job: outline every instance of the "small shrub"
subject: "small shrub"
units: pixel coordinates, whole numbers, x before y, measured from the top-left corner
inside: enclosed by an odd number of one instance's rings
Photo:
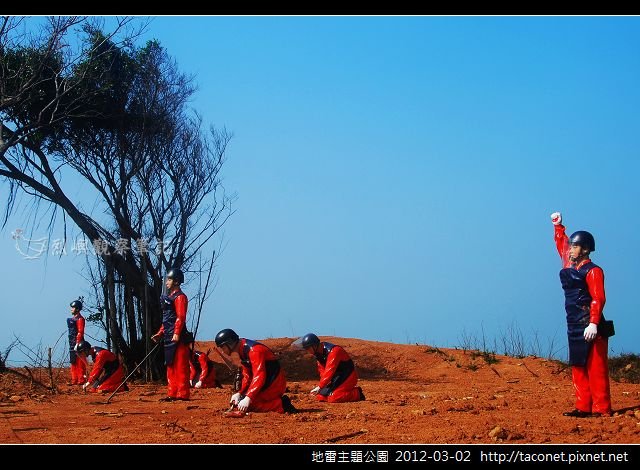
[[[608,365],[609,363],[609,374],[612,379],[618,382],[635,383],[635,384],[640,383],[640,356],[633,354],[622,354],[619,356],[609,358]]]
[[[436,347],[430,347],[424,350],[426,351],[423,352],[430,354],[436,354],[445,355],[445,353],[438,348]]]
[[[485,351],[474,351],[471,355],[472,359],[479,357],[483,359],[489,365],[498,363],[500,359],[496,359],[495,352]]]
[[[490,365],[499,363],[499,359],[497,359],[494,352],[485,352],[487,351],[483,352],[482,357],[486,363]]]

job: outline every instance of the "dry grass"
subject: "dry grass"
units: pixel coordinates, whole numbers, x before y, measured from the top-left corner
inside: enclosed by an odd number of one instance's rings
[[[617,382],[632,383],[640,383],[640,356],[633,354],[622,354],[619,356],[609,358],[609,369],[610,377]]]

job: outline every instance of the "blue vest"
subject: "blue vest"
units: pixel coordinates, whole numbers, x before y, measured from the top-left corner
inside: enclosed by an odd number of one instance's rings
[[[78,335],[77,320],[80,317],[71,316],[73,317],[67,318],[67,323],[69,334],[68,336],[70,348],[69,350],[70,356],[70,363],[74,365],[77,357],[76,353],[73,349],[76,343],[77,333]]]
[[[578,269],[571,267],[560,270],[560,279],[565,295],[565,305],[569,346],[569,363],[573,366],[585,366],[589,349],[591,345],[584,338],[584,329],[589,325],[590,313],[590,306],[592,299],[589,293],[586,281],[587,273],[597,266],[592,262],[588,262]]]
[[[77,333],[78,335],[77,320],[80,317],[71,316],[73,317],[67,318],[67,324],[69,333],[68,334],[70,349],[72,351],[76,343]]]
[[[177,319],[177,313],[175,309],[175,300],[179,295],[183,295],[182,290],[178,290],[171,295],[163,294],[160,298],[163,314],[164,341],[165,363],[167,366],[172,364],[179,341],[174,343],[172,339],[174,332],[175,323]],[[182,331],[186,328],[185,324]]]

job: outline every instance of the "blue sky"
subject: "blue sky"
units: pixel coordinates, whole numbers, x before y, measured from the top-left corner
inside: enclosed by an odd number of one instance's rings
[[[560,358],[566,357],[565,317],[550,212],[561,210],[569,232],[589,229],[596,238],[597,250],[591,259],[604,268],[607,299],[605,314],[616,322],[617,334],[610,341],[610,353],[636,352],[640,319],[636,305],[635,246],[640,244],[638,213],[640,110],[640,17],[161,17],[153,19],[145,38],[157,38],[184,72],[195,74],[198,91],[192,104],[207,122],[234,132],[223,171],[225,189],[237,193],[236,213],[224,228],[224,252],[217,265],[217,286],[206,307],[198,336],[210,340],[220,328],[233,327],[241,336],[257,339],[314,333],[402,343],[417,342],[443,347],[461,346],[465,337],[485,338],[491,344],[514,326],[529,339],[538,336],[543,354],[552,346]],[[26,223],[17,214],[0,234],[0,252],[6,264],[0,278],[11,289],[5,300],[0,348],[18,333],[25,341],[51,344],[64,331],[69,301],[87,290],[81,257],[72,255],[27,261],[16,251],[10,232]]]

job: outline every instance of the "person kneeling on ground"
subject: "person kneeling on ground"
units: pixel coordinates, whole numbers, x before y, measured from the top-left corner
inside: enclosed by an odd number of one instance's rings
[[[353,361],[345,350],[340,346],[327,342],[321,342],[315,334],[309,333],[301,339],[302,347],[317,359],[317,366],[320,377],[319,385],[313,388],[310,393],[316,396],[318,400],[333,403],[352,402],[366,400],[361,388],[356,386],[358,378]]]
[[[236,405],[240,412],[263,412],[274,411],[280,413],[286,412],[291,413],[297,411],[287,395],[283,395],[286,389],[286,378],[278,360],[272,351],[267,347],[259,342],[239,337],[232,329],[223,329],[215,336],[215,344],[228,356],[235,352],[239,355],[242,368],[242,381],[239,391],[233,394],[230,401],[231,405]]]
[[[222,388],[221,384],[216,378],[216,372],[214,363],[208,356],[208,354],[197,350],[193,350],[190,363],[190,382],[192,387],[197,388]]]
[[[98,347],[93,347],[86,341],[82,341],[77,348],[77,354],[84,359],[88,356],[92,356],[93,366],[87,382],[83,386],[83,390],[91,392],[114,392],[125,379],[125,375],[123,367],[115,354],[108,350]],[[127,392],[128,388],[125,383],[122,389]]]

